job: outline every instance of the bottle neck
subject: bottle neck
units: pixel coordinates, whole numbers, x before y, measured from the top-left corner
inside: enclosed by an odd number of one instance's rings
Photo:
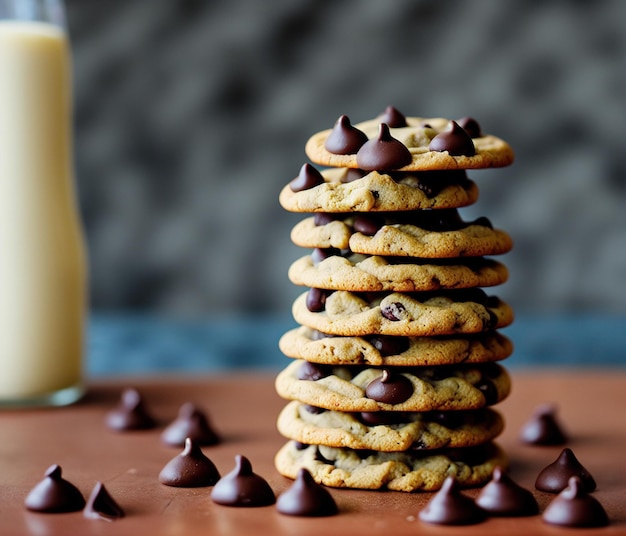
[[[0,0],[0,21],[41,22],[51,24],[65,30],[67,29],[67,25],[63,0]]]

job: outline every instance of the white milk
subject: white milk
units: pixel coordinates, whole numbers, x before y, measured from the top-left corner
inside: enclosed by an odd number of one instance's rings
[[[72,161],[70,50],[65,33],[52,24],[0,21],[0,404],[27,399],[44,399],[61,390],[55,403],[68,403],[80,395],[85,305],[86,270],[82,234],[76,207]]]

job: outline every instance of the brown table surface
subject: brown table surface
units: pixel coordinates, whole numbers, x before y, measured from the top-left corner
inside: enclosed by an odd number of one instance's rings
[[[210,488],[185,489],[163,486],[156,479],[164,464],[181,451],[160,444],[160,429],[176,416],[180,404],[191,400],[206,410],[224,443],[203,449],[224,475],[233,468],[236,453],[249,457],[255,471],[265,477],[278,495],[292,482],[275,472],[272,456],[284,441],[276,431],[275,418],[285,403],[274,393],[272,376],[266,373],[192,378],[119,379],[94,383],[83,401],[65,409],[0,411],[0,536],[31,534],[39,536],[109,534],[187,536],[205,534],[243,535],[324,534],[352,534],[363,536],[374,534],[581,534],[592,533],[626,534],[626,419],[622,412],[626,402],[626,374],[622,371],[513,371],[513,393],[499,406],[508,424],[499,441],[512,458],[510,474],[520,484],[532,490],[539,470],[556,459],[562,447],[534,447],[521,444],[517,438],[520,428],[538,405],[547,402],[558,404],[559,417],[572,438],[568,445],[594,476],[599,486],[594,494],[608,512],[612,525],[603,529],[565,529],[544,524],[540,517],[493,519],[472,527],[445,527],[423,524],[416,516],[431,495],[331,489],[341,513],[331,518],[297,518],[279,514],[274,507],[236,508],[215,505],[209,498]],[[126,513],[126,517],[112,522],[85,519],[81,513],[47,514],[28,512],[23,505],[25,496],[52,463],[62,466],[63,476],[79,487],[87,497],[96,482],[101,480]],[[123,387],[138,387],[152,413],[162,421],[157,430],[128,433],[113,433],[102,424],[106,412],[116,405]],[[542,510],[553,496],[534,491]],[[478,490],[468,490],[474,496]]]

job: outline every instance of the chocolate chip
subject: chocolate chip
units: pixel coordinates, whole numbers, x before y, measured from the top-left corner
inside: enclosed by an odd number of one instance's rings
[[[165,465],[159,474],[158,479],[162,484],[174,487],[182,487],[186,488],[210,486],[214,485],[220,478],[219,471],[210,459],[206,457],[198,445],[193,442],[190,438],[186,438],[184,451],[172,459]]]
[[[329,366],[313,363],[307,361],[303,361],[298,371],[297,378],[300,380],[312,381],[316,381],[322,378],[329,376],[331,372],[331,368]]]
[[[441,411],[437,412],[432,412],[428,418],[437,423],[449,429],[455,429],[459,427],[463,424],[463,412],[455,411]]]
[[[382,223],[378,217],[371,215],[357,214],[354,219],[353,226],[354,231],[359,232],[367,236],[374,236],[381,227]]]
[[[349,183],[362,178],[368,173],[360,169],[348,168],[345,173],[341,178],[340,182],[345,183]]]
[[[459,126],[464,129],[471,138],[477,138],[482,136],[481,129],[479,123],[474,119],[470,117],[463,117],[456,121]]]
[[[540,445],[564,445],[567,441],[567,437],[562,428],[556,416],[556,408],[552,405],[545,404],[538,407],[535,411],[531,419],[525,423],[521,431],[520,438],[525,444]]]
[[[358,420],[364,424],[369,426],[386,425],[398,424],[410,421],[413,414],[410,412],[384,411],[379,411],[375,412],[362,412],[357,415]]]
[[[412,156],[408,148],[401,142],[390,135],[389,128],[385,123],[381,123],[379,129],[379,134],[377,138],[368,141],[360,148],[356,156],[358,166],[362,169],[370,171],[377,170],[390,170],[402,168],[412,162]]]
[[[294,441],[294,445],[296,449],[296,450],[301,451],[306,449],[311,445],[297,441]]]
[[[336,337],[336,335],[328,334],[322,332],[317,330],[312,330],[309,338],[312,340],[320,340],[322,339]]]
[[[385,110],[382,115],[377,118],[379,123],[383,123],[387,124],[391,128],[399,128],[406,127],[407,125],[406,117],[393,106],[387,106]]]
[[[112,429],[117,431],[138,430],[144,430],[153,428],[157,425],[154,419],[146,408],[139,392],[135,389],[130,388],[123,391],[121,397],[120,402],[116,408],[107,413],[105,421],[107,426]]]
[[[57,513],[72,512],[82,510],[85,505],[85,500],[78,488],[62,477],[62,470],[60,466],[55,464],[49,467],[45,474],[45,478],[35,485],[28,494],[25,500],[25,505],[28,510],[49,513]]]
[[[123,510],[110,494],[102,482],[97,482],[92,491],[83,511],[84,517],[91,519],[100,519],[110,521],[123,517],[125,514]]]
[[[210,496],[215,503],[223,505],[239,507],[253,507],[270,505],[275,503],[275,496],[273,491],[268,483],[265,479],[253,472],[250,461],[245,456],[237,455],[235,459],[236,466],[233,470],[219,480],[214,487]]]
[[[344,155],[357,153],[361,146],[367,142],[368,138],[366,134],[357,128],[351,125],[349,118],[345,115],[341,115],[336,122],[332,130],[326,140],[324,146],[326,150],[334,154]]]
[[[450,126],[445,130],[436,135],[431,141],[429,147],[429,151],[446,152],[453,156],[461,156],[459,155],[471,156],[475,156],[475,147],[471,138],[464,129],[459,126],[455,121],[450,121]]]
[[[594,491],[596,487],[596,482],[589,472],[578,460],[570,448],[564,448],[557,460],[545,467],[538,475],[534,486],[539,490],[554,493],[558,493],[567,487],[569,480],[573,475],[580,479],[582,490],[588,492]]]
[[[474,500],[460,492],[457,480],[452,476],[448,476],[445,480],[440,490],[432,497],[424,508],[418,513],[420,520],[429,523],[448,525],[466,525],[475,524],[484,521],[486,516],[483,510],[475,504]]]
[[[303,404],[303,407],[306,412],[313,414],[319,414],[323,413],[327,411],[326,409],[311,405],[307,404]]]
[[[306,162],[301,168],[298,176],[289,183],[290,189],[294,192],[298,192],[310,189],[325,182],[323,177],[320,172],[311,165]]]
[[[409,349],[410,345],[409,339],[407,337],[395,336],[374,336],[369,339],[369,341],[379,352],[383,357],[395,355],[399,355]]]
[[[398,302],[393,302],[386,305],[381,308],[381,312],[382,316],[391,321],[399,321],[403,319],[406,315],[406,309],[402,303]]]
[[[188,437],[199,445],[213,445],[219,443],[220,439],[209,423],[207,415],[192,403],[186,402],[180,408],[177,418],[168,425],[163,431],[161,435],[162,441],[171,446],[184,446]]]
[[[311,312],[320,312],[324,311],[327,295],[328,295],[326,290],[317,288],[311,288],[307,294],[306,299],[306,303],[307,309]]]
[[[453,185],[462,185],[469,188],[469,180],[465,170],[438,170],[436,171],[424,171],[416,173],[413,175],[417,180],[414,187],[424,192],[430,198],[434,197],[447,187]],[[391,176],[398,182],[403,179],[401,174],[395,174]]]
[[[578,477],[572,475],[568,482],[568,486],[548,504],[542,516],[543,521],[549,524],[557,525],[567,527],[601,527],[609,525],[609,519],[607,514],[600,502],[585,491],[584,486]]]
[[[298,472],[294,483],[278,497],[276,504],[278,512],[288,515],[311,517],[321,517],[334,515],[338,513],[338,509],[336,503],[328,490],[315,482],[309,471],[302,467]]]
[[[493,472],[492,479],[481,491],[476,500],[476,504],[493,516],[527,516],[539,514],[539,508],[536,500],[531,492],[515,483],[498,465]]]
[[[328,224],[341,218],[336,215],[322,212],[314,213],[314,222],[315,226],[323,226]]]
[[[398,404],[403,402],[410,398],[414,391],[414,387],[412,383],[406,376],[396,373],[392,373],[388,370],[384,369],[381,376],[371,381],[367,386],[365,390],[365,396],[370,399],[383,403],[390,404]]]
[[[499,399],[499,396],[497,388],[493,382],[487,378],[483,378],[475,387],[482,393],[485,399],[485,405],[492,405],[497,403]]]
[[[316,248],[311,252],[311,257],[314,264],[315,265],[319,264],[322,261],[332,256],[340,255],[340,250],[335,248]]]

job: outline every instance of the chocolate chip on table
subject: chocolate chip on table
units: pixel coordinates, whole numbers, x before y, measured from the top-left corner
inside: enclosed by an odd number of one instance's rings
[[[44,479],[37,483],[28,494],[25,500],[25,505],[28,510],[46,513],[61,513],[78,511],[83,509],[86,503],[84,498],[78,488],[62,477],[62,470],[59,465],[55,464],[47,469]]]
[[[429,147],[429,151],[443,152],[447,152],[452,156],[475,156],[475,147],[473,141],[466,131],[462,128],[454,121],[450,121],[450,126],[435,136],[431,141]]]
[[[478,122],[474,118],[468,117],[464,117],[457,120],[456,122],[460,127],[464,129],[471,138],[477,138],[482,136],[481,128]]]
[[[398,404],[404,402],[412,396],[414,391],[414,387],[411,381],[404,375],[397,373],[392,373],[387,369],[383,369],[381,376],[371,381],[367,386],[365,390],[365,396],[370,399],[387,404]]]
[[[338,508],[334,499],[328,490],[319,484],[317,484],[308,470],[302,467],[298,472],[293,484],[282,493],[278,498],[276,503],[276,507],[279,512],[286,515],[309,517],[321,517],[335,515],[338,513]]]
[[[531,445],[564,445],[567,441],[567,437],[556,415],[556,407],[551,404],[543,404],[536,409],[531,418],[522,427],[520,435],[520,440],[524,443]]]
[[[107,413],[105,420],[106,425],[111,429],[119,431],[152,429],[156,426],[156,422],[147,409],[139,392],[136,389],[130,388],[124,390],[121,395],[120,401],[116,408]]]
[[[406,117],[396,108],[390,105],[386,107],[385,111],[377,118],[379,123],[383,123],[387,124],[391,128],[402,128],[407,126]]]
[[[543,521],[549,524],[567,527],[603,527],[609,525],[609,518],[604,508],[599,501],[590,495],[585,490],[580,478],[573,476],[568,481],[567,487],[556,496],[547,506],[542,515]]]
[[[298,192],[310,189],[325,182],[323,177],[317,169],[308,163],[305,163],[301,168],[298,176],[289,183],[290,189],[294,192]]]
[[[328,294],[326,290],[313,287],[308,292],[306,298],[306,303],[307,309],[311,312],[321,312],[325,310],[325,306],[326,300]]]
[[[476,499],[476,504],[493,516],[529,516],[539,514],[539,509],[538,504],[531,491],[522,487],[512,480],[510,476],[506,474],[499,465],[494,469],[491,481],[482,489]]]
[[[92,491],[83,510],[84,517],[91,519],[100,519],[108,521],[124,517],[125,513],[118,503],[112,497],[102,482],[97,482]]]
[[[596,486],[595,480],[589,472],[578,460],[570,448],[564,448],[557,460],[545,467],[538,475],[534,486],[539,490],[554,493],[559,493],[568,486],[569,481],[572,476],[576,476],[580,481],[580,486],[583,491],[590,492],[595,490]]]
[[[408,148],[401,142],[391,136],[388,125],[381,123],[379,127],[379,133],[377,138],[369,140],[359,150],[356,156],[357,164],[359,168],[370,171],[376,170],[381,171],[398,169],[404,167],[412,162],[412,156]]]
[[[238,454],[235,458],[235,468],[219,480],[212,489],[210,496],[213,502],[221,505],[239,507],[255,507],[266,506],[274,504],[276,500],[274,493],[267,481],[262,477],[253,472],[251,463],[247,458]]]
[[[188,402],[180,407],[177,418],[168,425],[163,431],[161,435],[162,441],[171,446],[184,446],[187,438],[192,439],[196,444],[209,446],[219,443],[220,439],[209,423],[207,415],[192,403]]]
[[[197,444],[191,438],[186,438],[184,450],[178,455],[170,460],[159,473],[158,479],[162,484],[174,487],[181,487],[186,488],[212,486],[220,479],[220,473],[212,461],[205,455]]]
[[[475,504],[474,500],[460,492],[457,480],[452,476],[448,476],[445,480],[440,490],[431,498],[427,504],[418,514],[420,520],[429,523],[445,525],[469,525],[481,522],[486,519],[486,514],[479,506]]]
[[[351,125],[349,118],[345,115],[341,115],[337,120],[326,140],[324,146],[326,150],[334,154],[344,155],[357,153],[360,148],[368,141],[367,135],[357,128]]]

